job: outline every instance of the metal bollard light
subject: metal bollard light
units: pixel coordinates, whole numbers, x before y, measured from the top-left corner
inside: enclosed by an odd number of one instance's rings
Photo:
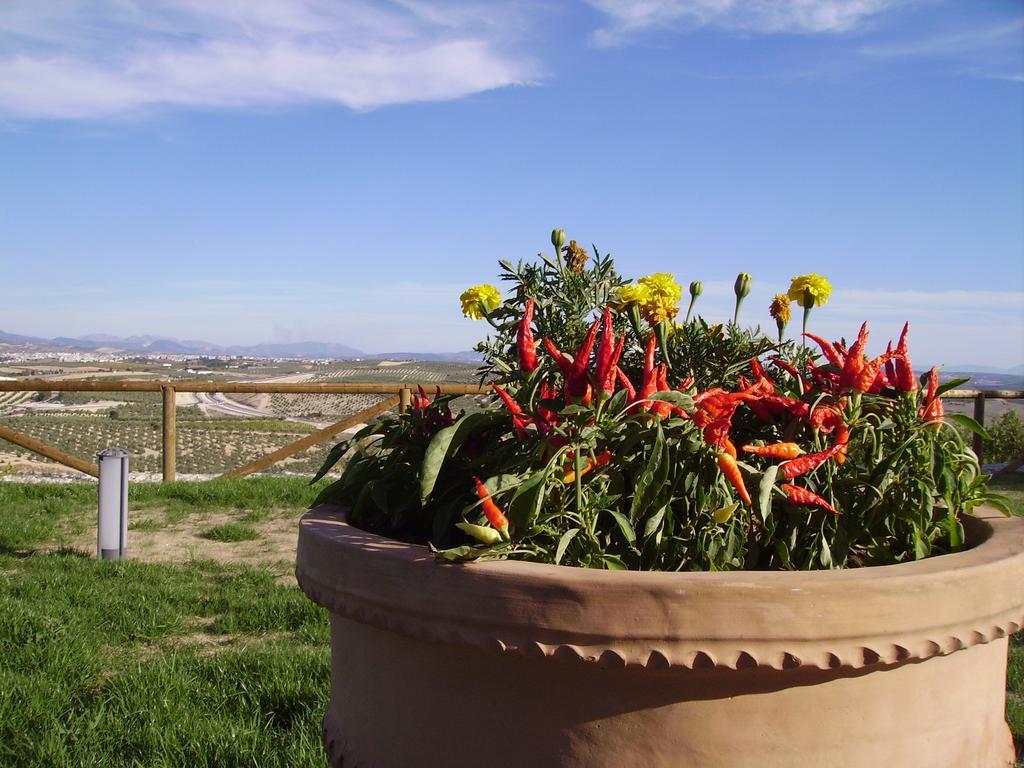
[[[105,560],[118,560],[127,558],[128,507],[128,472],[129,452],[119,448],[109,448],[97,453],[99,468],[99,490],[97,548],[97,558]]]

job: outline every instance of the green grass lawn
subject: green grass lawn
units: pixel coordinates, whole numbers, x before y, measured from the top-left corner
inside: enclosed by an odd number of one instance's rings
[[[71,528],[95,524],[96,488],[88,485],[27,485],[0,483],[0,720],[0,766],[321,766],[326,763],[320,740],[320,723],[329,689],[328,614],[267,569],[199,560],[184,564],[94,561],[87,552],[49,547]],[[169,513],[200,510],[237,513],[240,518],[270,511],[299,516],[316,492],[299,479],[256,479],[133,486],[130,510],[157,509]]]
[[[322,766],[327,764],[320,741],[320,722],[329,692],[329,635],[327,614],[271,568],[226,564],[200,559],[184,563],[96,562],[88,552],[60,546],[67,538],[95,526],[96,486],[83,484],[0,484],[0,766]],[[299,478],[251,478],[198,483],[136,484],[131,487],[130,510],[148,515],[147,526],[158,527],[198,512],[234,519],[203,530],[225,546],[242,546],[251,538],[252,524],[268,517],[298,517],[317,492]],[[1019,748],[1024,747],[1024,642],[1015,637],[1011,645],[1008,676],[1007,717]],[[996,484],[1024,513],[1024,477]]]

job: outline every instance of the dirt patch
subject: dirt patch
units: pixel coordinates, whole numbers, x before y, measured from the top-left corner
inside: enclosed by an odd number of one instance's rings
[[[58,476],[72,477],[86,481],[93,480],[90,476],[73,469],[57,463],[42,459],[32,459],[10,452],[0,451],[0,468],[9,467],[14,474]],[[12,475],[11,480],[16,479]]]
[[[203,538],[200,534],[209,528],[227,523],[243,521],[245,513],[196,513],[168,523],[162,510],[129,511],[128,549],[130,559],[151,562],[187,563],[194,560],[209,559],[224,563],[250,565],[265,568],[273,573],[281,583],[295,584],[294,569],[298,532],[298,512],[292,517],[271,512],[266,519],[255,522],[244,521],[258,532],[259,538],[251,541],[223,542]],[[70,537],[69,546],[86,551],[96,551],[96,533],[94,529]]]

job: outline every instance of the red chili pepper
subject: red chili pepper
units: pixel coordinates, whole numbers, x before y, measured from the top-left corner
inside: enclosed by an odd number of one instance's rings
[[[844,361],[836,347],[832,344],[823,338],[814,334],[804,332],[804,336],[814,341],[818,344],[829,363],[840,369],[844,367]]]
[[[667,380],[667,364],[662,364],[656,368],[656,391],[669,391],[669,386]],[[662,418],[666,418],[671,415],[673,407],[670,403],[663,401],[652,403],[652,411]]]
[[[727,390],[719,387],[714,387],[698,394],[693,398],[696,405],[701,405],[705,400],[718,395],[725,395],[729,394]]]
[[[883,367],[892,357],[894,353],[890,351],[866,363],[857,375],[851,385],[854,390],[861,392],[870,392],[874,387],[876,380],[882,372]]]
[[[784,484],[780,487],[787,495],[788,500],[793,503],[797,504],[818,506],[837,516],[841,514],[822,497],[807,490],[791,484]]]
[[[783,396],[774,395],[761,398],[759,402],[768,407],[771,411],[777,415],[787,413],[797,418],[804,419],[808,417],[810,410],[810,406],[799,400]]]
[[[839,381],[840,388],[847,388],[853,386],[865,365],[864,351],[869,337],[866,321],[861,327],[857,338],[851,347],[845,361]]]
[[[792,376],[793,378],[802,383],[805,392],[809,387],[807,380],[796,368],[787,362],[779,358],[772,358],[771,361],[777,366]]]
[[[766,395],[776,394],[776,388],[774,383],[767,375],[761,363],[755,358],[751,360],[751,369],[755,378],[755,382],[751,394]]]
[[[836,462],[841,465],[845,463],[848,450],[849,435],[849,431],[845,424],[840,421],[835,430],[835,445],[839,446],[840,450],[836,453],[835,458]]]
[[[517,346],[520,369],[527,374],[538,367],[538,359],[536,349],[537,344],[534,339],[532,325],[535,307],[535,301],[532,297],[527,300],[524,312],[519,324],[517,336]]]
[[[420,411],[424,410],[429,406],[431,402],[425,391],[421,385],[418,385],[418,394],[412,394],[411,405],[412,409]]]
[[[601,340],[598,346],[595,364],[595,375],[599,388],[604,391],[603,385],[608,373],[612,369],[611,360],[616,342],[612,328],[612,319],[610,309],[606,307],[603,311],[603,323]]]
[[[788,461],[781,465],[782,471],[787,479],[792,479],[815,469],[820,466],[843,449],[845,444],[837,444],[824,451],[805,455],[795,459]]]
[[[644,400],[657,390],[657,374],[654,363],[656,346],[656,335],[652,332],[648,335],[645,351],[643,374],[642,383],[639,392],[639,399]],[[649,411],[649,404],[644,404],[643,408]]]
[[[523,439],[527,437],[526,427],[530,424],[535,424],[540,428],[541,424],[525,413],[519,403],[506,391],[499,385],[492,383],[492,388],[500,397],[511,414],[513,419],[513,426],[518,438]]]
[[[793,442],[781,442],[772,444],[760,446],[752,445],[743,446],[742,451],[771,458],[784,459],[794,459],[803,454],[803,449],[797,444]]]
[[[726,451],[725,443],[728,439],[729,431],[731,427],[730,418],[720,418],[713,419],[703,427],[703,435],[706,443],[720,451]]]
[[[928,377],[927,389],[925,395],[925,405],[929,404],[933,402],[937,394],[938,384],[938,377],[937,370],[934,366],[929,372]]]
[[[747,405],[754,414],[763,421],[772,421],[774,415],[773,410],[759,400],[747,402]]]
[[[905,323],[896,350],[896,375],[894,383],[897,389],[906,392],[915,391],[919,386],[913,370],[908,348],[909,323]]]
[[[587,335],[575,353],[573,368],[574,378],[578,379],[585,378],[589,367],[591,351],[592,351],[600,324],[600,319],[595,319],[588,331]]]
[[[545,348],[558,366],[565,380],[565,391],[568,399],[580,401],[585,405],[590,404],[591,392],[591,387],[587,377],[590,357],[601,321],[597,319],[592,324],[584,340],[572,358],[561,352],[555,344],[548,338],[544,339]]]
[[[482,481],[476,476],[472,476],[474,481],[478,498],[482,500],[481,506],[488,523],[494,528],[504,533],[508,531],[508,521],[500,508],[496,505],[486,487]]]
[[[811,361],[807,361],[808,371],[815,385],[820,388],[826,390],[835,390],[839,379],[839,375],[827,370],[823,367],[819,368]]]
[[[887,343],[886,354],[889,355],[889,359],[885,363],[885,374],[889,382],[894,386],[897,380],[896,365],[896,354],[892,347],[892,343],[891,341]]]
[[[742,475],[735,459],[726,452],[722,452],[718,454],[717,462],[719,467],[729,482],[735,489],[742,500],[747,504],[751,504],[751,499],[746,489]]]
[[[611,313],[610,309],[606,308],[603,313],[603,328],[601,341],[598,349],[595,370],[595,376],[598,387],[606,396],[612,394],[615,388],[616,368],[624,348],[625,335],[619,337],[617,341],[613,332]]]
[[[933,367],[929,372],[927,388],[923,405],[919,411],[919,418],[926,422],[940,421],[944,416],[944,405],[937,392],[939,384],[937,370]]]
[[[809,411],[805,419],[811,428],[817,430],[821,430],[827,434],[832,432],[835,428],[836,424],[841,421],[841,412],[835,407],[830,405],[820,404],[812,410]]]
[[[635,387],[624,372],[616,365],[615,374],[617,379],[622,386],[627,392],[629,401],[632,402],[637,399],[637,393]]]

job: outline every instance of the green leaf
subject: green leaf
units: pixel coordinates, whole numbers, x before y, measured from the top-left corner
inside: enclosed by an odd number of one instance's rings
[[[543,469],[536,472],[523,482],[519,486],[509,502],[507,512],[509,520],[515,530],[519,532],[530,531],[543,503],[546,488],[547,470]]]
[[[951,548],[957,549],[963,546],[964,542],[964,532],[963,527],[957,516],[951,513],[946,517],[945,526],[949,539]]]
[[[505,414],[500,412],[478,411],[463,416],[455,423],[438,431],[428,445],[423,458],[420,480],[421,503],[425,505],[432,493],[439,474],[446,460],[457,451],[466,438],[474,431],[498,423],[505,418]]]
[[[819,552],[819,561],[824,568],[831,568],[833,563],[831,551],[826,538],[823,536],[818,540],[821,548]]]
[[[972,418],[966,415],[953,413],[944,415],[946,419],[954,422],[966,428],[975,434],[979,436],[984,440],[991,440],[992,438],[985,428]]]
[[[580,529],[578,528],[572,528],[563,533],[559,540],[556,550],[554,560],[554,564],[560,564],[567,548],[575,536],[579,533]]]
[[[666,390],[657,392],[649,396],[646,400],[667,402],[680,408],[687,411],[692,411],[694,408],[693,400],[691,396],[681,392],[672,390]]]
[[[772,508],[772,495],[777,474],[779,470],[779,465],[771,465],[763,473],[759,486],[758,506],[762,521],[767,521]]]
[[[607,570],[627,571],[628,568],[624,561],[617,555],[606,553],[602,555],[602,560]]]
[[[333,482],[321,490],[310,506],[314,507],[323,503],[330,503],[336,501],[335,494],[342,489],[343,483],[342,478]]]
[[[1008,517],[1012,516],[1014,512],[1007,502],[1010,500],[995,494],[984,497],[984,503],[993,507]]]
[[[662,506],[647,520],[644,529],[643,537],[646,539],[650,537],[660,529],[665,516],[666,506]]]
[[[462,545],[457,547],[442,550],[438,550],[432,547],[431,549],[438,560],[449,562],[465,562],[477,559],[487,548],[470,545]]]
[[[969,377],[962,377],[953,379],[937,387],[936,396],[940,396],[947,391],[954,389],[971,380]]]
[[[321,467],[310,482],[310,485],[314,484],[319,480],[326,475],[329,470],[337,463],[348,449],[350,445],[350,440],[345,440],[333,446],[327,455]]]
[[[636,539],[635,531],[631,522],[626,516],[614,509],[609,509],[608,512],[612,515],[619,527],[623,535],[630,544],[634,544]]]
[[[922,534],[920,529],[915,525],[913,534],[915,558],[919,560],[922,559],[927,558],[930,552],[930,547],[928,541]]]
[[[665,441],[663,432],[659,423],[657,427],[656,438],[646,465],[636,482],[630,513],[630,517],[635,520],[647,504],[649,493],[657,472],[661,464]]]
[[[612,395],[607,404],[605,412],[612,416],[616,415],[624,409],[627,403],[628,392],[624,389],[620,389]]]

